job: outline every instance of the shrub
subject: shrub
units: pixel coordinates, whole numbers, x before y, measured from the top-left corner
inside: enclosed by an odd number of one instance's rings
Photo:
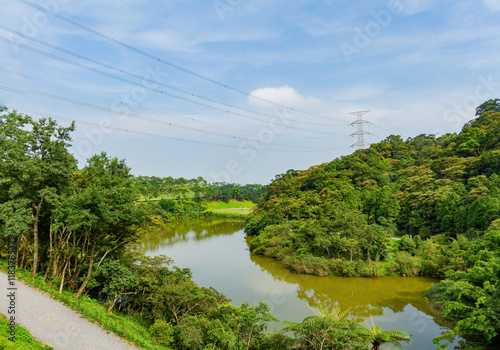
[[[151,333],[156,340],[159,345],[169,346],[170,344],[174,342],[174,329],[172,325],[168,322],[162,319],[157,319],[153,325],[149,329]]]
[[[395,254],[395,261],[390,267],[391,272],[399,274],[403,276],[410,276],[418,274],[417,266],[411,255],[407,252],[399,252]]]

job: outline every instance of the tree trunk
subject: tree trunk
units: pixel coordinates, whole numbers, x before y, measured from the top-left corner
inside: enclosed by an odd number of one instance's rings
[[[115,297],[112,302],[110,306],[108,308],[107,312],[108,314],[112,314],[112,310],[114,306],[114,305],[118,299],[119,297],[120,296],[115,296]]]
[[[45,283],[47,277],[49,272],[51,263],[54,259],[53,242],[53,233],[52,229],[53,225],[52,218],[51,220],[49,232],[49,243],[50,241],[49,250],[49,262],[48,262],[46,271],[43,278],[43,283]]]
[[[66,270],[68,266],[69,260],[67,260],[67,261],[62,272],[62,277],[59,290],[59,293],[62,293],[63,288],[65,279]]]
[[[252,322],[251,331],[250,329],[249,337],[247,345],[247,350],[250,348],[250,344],[253,331],[253,327],[254,325]]]
[[[94,243],[92,247],[91,257],[88,270],[86,278],[74,298],[76,300],[81,296],[84,290],[90,279],[90,278],[92,271],[93,264],[94,258],[94,253],[96,244],[95,240]]]
[[[46,272],[45,273],[43,279],[43,283],[45,283],[47,277],[50,269],[50,264],[47,264]]]
[[[34,242],[33,261],[31,276],[34,280],[37,270],[38,258],[39,243],[38,238],[38,228],[40,213],[43,201],[43,197],[37,206],[33,206],[35,210],[34,222],[33,231]]]

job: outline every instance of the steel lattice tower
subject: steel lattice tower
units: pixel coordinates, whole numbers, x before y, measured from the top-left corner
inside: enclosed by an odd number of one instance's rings
[[[354,144],[350,146],[352,147],[357,147],[357,149],[362,149],[366,148],[367,144],[364,137],[366,135],[373,135],[372,133],[365,131],[364,130],[364,124],[372,124],[368,121],[362,119],[362,116],[367,113],[371,111],[369,110],[364,110],[366,111],[361,111],[353,112],[349,113],[349,114],[357,116],[357,120],[349,125],[353,126],[356,125],[357,127],[357,131],[349,136],[353,137],[356,136],[358,141]]]

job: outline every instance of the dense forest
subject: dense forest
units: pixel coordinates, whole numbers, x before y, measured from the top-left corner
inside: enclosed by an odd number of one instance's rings
[[[232,183],[220,183],[222,182],[209,183],[201,176],[195,179],[176,178],[168,177],[161,178],[153,176],[138,176],[133,178],[134,187],[141,195],[144,199],[152,199],[166,196],[172,198],[180,199],[185,198],[190,198],[197,202],[206,201],[220,201],[227,202],[231,200],[241,201],[246,200],[255,202],[260,199],[266,188],[266,186],[258,184],[251,184],[243,185]]]
[[[435,306],[441,308],[445,316],[456,322],[456,327],[442,339],[460,334],[481,346],[500,346],[500,114],[500,99],[488,100],[476,109],[476,118],[465,124],[460,133],[450,133],[438,137],[424,134],[404,140],[398,136],[392,135],[368,148],[303,171],[292,170],[277,176],[268,187],[256,210],[247,221],[246,233],[254,238],[250,242],[251,251],[278,259],[295,272],[321,275],[336,274],[348,276],[376,276],[393,273],[404,275],[425,275],[439,278],[443,281],[427,291],[427,296]]]
[[[318,310],[318,315],[308,318],[301,323],[290,323],[287,329],[294,337],[284,333],[266,333],[268,322],[278,320],[270,314],[267,304],[233,306],[229,299],[214,289],[198,286],[192,279],[190,270],[175,266],[170,258],[162,256],[153,258],[145,256],[136,249],[136,243],[150,213],[149,208],[139,201],[138,179],[134,179],[124,161],[110,157],[103,153],[90,157],[84,167],[79,170],[75,158],[69,151],[74,125],[62,127],[50,118],[36,119],[1,107],[0,115],[0,257],[4,259],[9,256],[9,243],[14,242],[18,248],[13,261],[20,272],[30,271],[31,279],[52,293],[70,296],[74,307],[82,308],[92,300],[105,305],[112,319],[99,314],[97,321],[114,329],[148,349],[266,349],[367,349],[371,345],[375,349],[385,342],[409,341],[409,336],[399,331],[384,331],[374,325],[366,327],[346,318],[346,313],[339,310]],[[223,184],[215,187],[231,189],[231,196],[242,195],[242,188]],[[160,205],[170,206],[172,202],[159,200]],[[121,323],[126,324],[127,329],[115,327]]]
[[[258,184],[251,184],[243,185],[231,183],[209,183],[201,177],[190,179],[166,177],[162,178],[151,176],[137,176],[131,178],[132,185],[138,194],[140,199],[136,204],[140,205],[147,221],[146,229],[153,232],[155,227],[160,229],[167,223],[186,218],[209,217],[244,218],[247,213],[227,212],[215,212],[208,207],[223,203],[231,203],[235,206],[246,204],[254,206],[264,193],[266,186]]]

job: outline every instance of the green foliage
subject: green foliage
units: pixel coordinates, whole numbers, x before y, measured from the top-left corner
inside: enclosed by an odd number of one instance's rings
[[[19,114],[15,111],[9,112],[3,108],[0,111],[0,148],[2,152],[0,171],[0,227],[5,234],[13,235],[33,242],[30,252],[32,254],[31,265],[33,277],[38,270],[40,262],[40,253],[43,247],[44,234],[43,229],[43,220],[51,205],[71,185],[73,178],[72,174],[76,169],[76,160],[68,151],[70,136],[70,132],[74,130],[74,124],[66,128],[61,127],[52,119],[41,119],[37,121],[30,117]],[[27,249],[24,245],[21,249]]]
[[[415,251],[417,247],[416,243],[410,238],[406,235],[405,234],[398,242],[398,249],[401,251],[407,252],[411,254],[413,254]]]
[[[403,276],[413,276],[418,274],[417,265],[412,257],[409,253],[405,251],[400,252],[396,253],[394,261],[391,265],[390,268],[392,271]]]
[[[181,178],[175,179],[171,177],[167,177],[161,178],[153,176],[138,176],[133,179],[134,186],[141,194],[143,198],[148,200],[155,199],[191,199],[197,202],[221,201],[226,203],[232,200],[258,202],[266,187],[259,184],[252,184],[242,185],[231,183],[225,183],[221,182],[209,183],[201,177],[194,179],[189,179]]]
[[[9,321],[2,317],[0,317],[0,349],[11,350],[49,350],[53,349],[51,346],[43,344],[32,337],[30,333],[24,328],[18,325],[14,326],[16,327],[15,339],[14,341],[10,340],[12,336],[9,332]]]
[[[318,308],[312,308],[312,311],[317,315],[308,317],[301,323],[287,322],[283,322],[289,326],[281,331],[284,332],[293,332],[296,338],[299,348],[304,349],[351,349],[355,350],[368,349],[367,342],[359,338],[363,333],[362,328],[358,324],[346,318],[349,314],[348,310],[341,311],[337,306],[331,310],[327,310],[322,304]]]
[[[321,275],[338,274],[349,276],[376,276],[387,269],[393,273],[409,276],[420,274],[447,279],[429,292],[430,299],[442,308],[445,315],[456,322],[455,334],[467,334],[478,339],[480,344],[491,344],[498,340],[498,310],[492,307],[500,279],[498,256],[500,220],[500,99],[488,100],[476,109],[476,118],[465,124],[459,134],[451,133],[438,137],[423,134],[404,140],[400,137],[392,135],[368,148],[303,171],[290,170],[277,176],[268,187],[257,207],[247,220],[246,233],[251,236],[250,247],[253,252],[276,258],[295,272]],[[403,236],[397,244],[389,240],[391,236]]]
[[[157,319],[154,323],[149,329],[149,330],[159,345],[167,346],[171,345],[174,341],[174,330],[173,325],[162,319]]]
[[[360,330],[358,334],[362,337],[366,339],[373,345],[372,349],[377,350],[381,347],[380,346],[386,343],[390,343],[399,349],[402,349],[401,341],[405,342],[410,343],[410,336],[402,331],[395,330],[385,331],[380,327],[376,326],[372,318],[370,316],[371,324],[365,321],[367,327]]]
[[[176,219],[190,217],[197,217],[203,215],[203,213],[207,208],[199,203],[191,200],[181,199],[161,199],[157,204],[153,203],[152,206],[156,207],[156,212],[160,215],[166,219],[166,221],[171,222]]]
[[[293,332],[298,339],[299,348],[308,349],[333,349],[337,350],[344,349],[355,350],[368,349],[367,343],[360,339],[357,324],[351,321],[338,320],[331,317],[316,317],[304,320],[302,323],[290,325],[288,330]]]
[[[476,116],[480,116],[489,111],[494,112],[500,112],[500,99],[490,99],[482,104],[476,108]]]
[[[456,322],[456,326],[453,330],[453,334],[467,334],[470,339],[482,344],[498,343],[500,331],[499,315],[500,271],[500,231],[496,230],[497,223],[494,223],[481,239],[469,244],[465,251],[460,254],[467,267],[466,269],[450,269],[447,274],[448,278],[427,291],[427,296],[432,303],[442,309],[445,316]],[[451,242],[448,249],[452,250],[456,242]]]
[[[108,309],[110,313],[114,305],[119,298],[123,298],[126,294],[136,293],[139,282],[138,276],[116,261],[109,261],[101,265],[96,274],[96,279],[102,283],[103,287],[101,291],[109,296],[110,305]]]

